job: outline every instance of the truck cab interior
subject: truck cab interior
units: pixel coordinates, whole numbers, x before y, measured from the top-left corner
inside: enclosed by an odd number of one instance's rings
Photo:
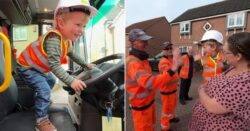
[[[112,110],[112,116],[115,117],[120,118],[121,128],[124,131],[124,121],[123,123],[124,112],[123,108],[124,102],[124,54],[113,54],[92,62],[97,65],[92,70],[82,67],[81,67],[73,62],[69,62],[69,67],[68,72],[78,78],[82,79],[87,84],[87,89],[81,92],[76,92],[66,85],[61,85],[60,88],[66,91],[68,95],[60,95],[60,98],[67,97],[67,104],[51,103],[49,110],[49,118],[56,127],[58,131],[99,131],[104,130],[103,118],[108,118],[107,114],[108,110]],[[0,131],[35,131],[34,100],[34,92],[31,87],[27,86],[20,75],[15,70],[15,50],[13,50],[13,24],[25,25],[34,24],[38,25],[39,35],[42,35],[42,31],[43,25],[52,25],[53,14],[53,10],[57,4],[58,0],[0,0],[0,24],[1,28],[0,33]],[[98,9],[108,0],[90,0],[90,3]]]

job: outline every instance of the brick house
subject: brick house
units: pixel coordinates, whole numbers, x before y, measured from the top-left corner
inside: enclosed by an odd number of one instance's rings
[[[162,43],[170,40],[171,35],[170,34],[170,25],[166,18],[164,17],[160,17],[156,18],[140,22],[133,24],[127,27],[126,28],[126,54],[128,54],[128,50],[130,49],[130,43],[128,40],[128,33],[129,33],[131,29],[138,28],[143,30],[148,34],[154,37],[154,39],[150,40],[149,41],[149,46],[147,52],[149,53],[150,57],[153,57],[159,53],[160,53],[163,47],[162,48]]]
[[[187,50],[189,46],[197,45],[197,44],[201,38],[205,31],[213,29],[220,31],[224,37],[224,43],[228,36],[237,32],[250,32],[250,0],[227,0],[215,3],[195,8],[188,10],[181,15],[175,19],[170,23],[171,27],[171,42],[176,45],[180,46],[181,50]]]

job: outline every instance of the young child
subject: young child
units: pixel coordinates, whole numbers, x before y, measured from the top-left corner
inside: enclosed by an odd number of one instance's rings
[[[224,65],[223,67],[223,63],[222,49],[223,39],[223,35],[219,32],[215,30],[212,30],[205,32],[201,40],[202,47],[204,52],[204,54],[201,58],[201,62],[203,66],[203,74],[202,74],[205,81],[205,82],[209,80],[212,76],[213,77],[218,74],[222,73]]]
[[[39,38],[38,40],[32,43],[22,52],[17,61],[18,62],[18,66],[17,70],[24,79],[27,84],[35,90],[35,108],[36,126],[36,130],[43,131],[52,131],[57,130],[48,118],[48,109],[50,101],[50,97],[51,89],[54,85],[55,81],[52,76],[50,72],[51,72],[62,81],[68,85],[76,91],[81,91],[86,87],[85,83],[79,79],[75,78],[67,73],[61,66],[61,64],[67,63],[67,56],[80,65],[85,67],[85,63],[78,55],[73,52],[72,41],[74,41],[83,34],[83,29],[87,23],[90,17],[91,17],[95,14],[97,10],[89,4],[88,0],[60,0],[55,11],[54,16],[55,28]],[[90,67],[92,65],[87,65]]]

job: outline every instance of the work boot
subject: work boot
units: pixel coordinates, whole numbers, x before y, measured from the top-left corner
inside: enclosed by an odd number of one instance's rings
[[[194,99],[192,97],[188,97],[184,99],[188,101],[190,101]]]
[[[186,102],[183,100],[179,100],[180,104],[182,105],[186,105]]]
[[[57,130],[53,124],[52,124],[48,118],[44,120],[43,120],[39,123],[37,123],[35,127],[36,131],[57,131]]]

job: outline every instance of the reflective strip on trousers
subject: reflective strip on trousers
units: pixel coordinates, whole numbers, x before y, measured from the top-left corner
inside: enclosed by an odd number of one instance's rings
[[[161,124],[161,129],[166,130],[170,129],[169,128],[169,126],[164,126],[166,125]]]
[[[174,118],[174,115],[171,113],[166,114],[168,113],[163,113],[162,111],[161,116],[162,117],[166,117],[170,119]]]

